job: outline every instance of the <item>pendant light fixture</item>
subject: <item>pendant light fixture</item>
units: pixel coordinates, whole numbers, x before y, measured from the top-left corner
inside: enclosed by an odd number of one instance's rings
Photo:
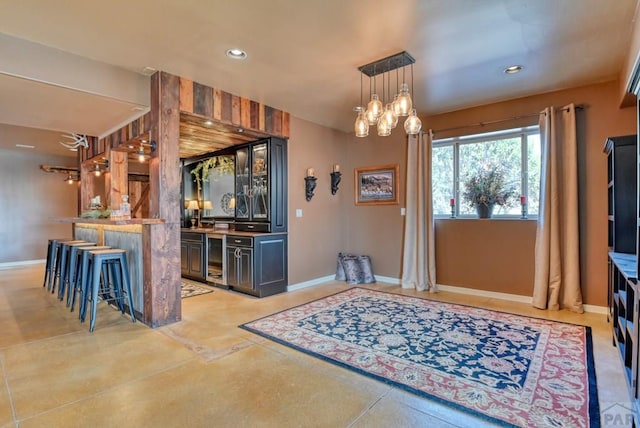
[[[376,92],[377,92],[376,84],[377,82],[374,74],[373,89],[373,93],[369,102],[367,106],[366,117],[368,121],[369,125],[373,125],[377,124],[380,117],[383,111],[383,107],[382,103],[379,99],[379,97]]]
[[[405,69],[407,65],[411,65],[411,91],[413,87],[413,64],[415,60],[408,52],[404,51],[388,57],[362,66],[358,68],[361,73],[361,98],[360,105],[353,109],[358,112],[354,126],[355,136],[362,137],[368,136],[368,126],[377,125],[377,135],[382,136],[388,136],[397,125],[399,116],[408,116],[404,124],[406,134],[415,135],[421,131],[422,124],[416,113],[408,84],[405,80]],[[362,102],[362,74],[366,74],[369,78],[370,100],[365,111]],[[396,91],[398,90],[399,76],[398,68],[402,68],[403,76],[399,92],[391,99],[391,91],[390,72],[396,69]],[[381,100],[377,93],[377,78],[378,74],[382,74],[383,87]]]
[[[408,86],[405,80],[405,67],[403,67],[403,82],[401,86],[397,101],[397,114],[400,116],[408,116],[412,109],[412,100],[410,95]],[[411,64],[412,69],[412,79],[413,77],[413,64]],[[412,85],[413,88],[413,82]]]
[[[392,103],[388,102],[385,107],[385,109],[380,120],[385,120],[386,124],[390,129],[394,129],[397,125],[398,121],[398,117],[393,110]],[[387,102],[390,98],[390,83],[389,78],[391,74],[387,73]],[[383,78],[384,81],[384,75]]]
[[[369,130],[369,123],[365,115],[365,109],[363,106],[362,81],[363,77],[361,71],[360,76],[360,105],[354,109],[358,114],[356,120],[354,124],[354,129],[356,137],[367,137]]]
[[[421,121],[418,117],[416,113],[416,109],[412,108],[411,113],[405,122],[404,126],[406,134],[412,135],[416,135],[421,131],[422,125]],[[413,63],[411,66],[412,84],[413,88]]]

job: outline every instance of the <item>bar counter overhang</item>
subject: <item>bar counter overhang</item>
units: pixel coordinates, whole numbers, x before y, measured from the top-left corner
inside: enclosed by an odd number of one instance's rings
[[[165,224],[165,219],[142,219],[136,218],[128,220],[117,220],[71,217],[69,218],[50,218],[51,222],[71,223],[72,227],[73,238],[121,249],[126,250],[127,254],[127,263],[129,267],[130,280],[136,318],[150,326],[150,320],[145,311],[145,299],[151,299],[151,287],[144,288],[145,278],[149,278],[149,263],[145,269],[145,258],[144,249],[148,248],[143,244],[151,239],[154,226]],[[178,293],[180,289],[179,281],[175,286]]]

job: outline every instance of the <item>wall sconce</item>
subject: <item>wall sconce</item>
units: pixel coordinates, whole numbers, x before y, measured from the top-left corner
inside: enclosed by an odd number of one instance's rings
[[[69,173],[67,177],[64,181],[71,185],[75,182],[81,181],[79,179],[79,177],[77,171],[75,174],[70,172]]]
[[[151,158],[151,154],[157,149],[157,143],[152,138],[152,132],[153,131],[149,130],[148,135],[148,139],[144,139],[144,138],[132,140],[127,146],[129,159],[137,159],[140,163],[144,163],[147,160]],[[148,150],[145,150],[145,146],[149,148]],[[135,149],[137,144],[137,150]]]
[[[334,164],[333,169],[334,170],[330,173],[331,179],[331,194],[334,195],[336,194],[338,190],[338,186],[341,180],[340,164]]]
[[[92,170],[95,176],[98,177],[101,175],[102,171],[107,171],[105,170],[109,168],[109,163],[107,159],[106,159],[101,162],[95,161],[94,162],[94,169]]]
[[[314,195],[314,192],[316,185],[317,178],[314,176],[314,172],[313,168],[308,168],[307,171],[307,176],[303,179],[305,179],[305,187],[306,201],[310,201]]]
[[[155,141],[151,141],[147,143],[143,140],[140,144],[138,149],[135,153],[135,154],[138,158],[139,163],[144,163],[145,161],[151,157],[151,153],[152,153],[156,150],[157,146]],[[144,146],[149,147],[149,154],[145,153]]]

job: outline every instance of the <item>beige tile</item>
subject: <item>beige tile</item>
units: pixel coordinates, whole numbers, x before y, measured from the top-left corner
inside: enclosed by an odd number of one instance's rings
[[[0,354],[6,371],[0,375],[0,427],[15,427],[9,399],[10,392],[21,426],[222,426],[352,426],[357,427],[434,426],[479,427],[491,425],[468,414],[404,391],[277,343],[239,328],[243,323],[350,288],[343,282],[333,282],[261,299],[220,289],[208,294],[183,300],[183,321],[153,330],[139,323],[132,324],[128,318],[104,304],[99,307],[97,327],[92,335],[61,302],[42,288],[43,266],[0,270]],[[603,315],[538,310],[526,304],[448,292],[432,293],[401,289],[398,285],[378,283],[366,286],[377,290],[592,326],[600,405],[628,401],[618,350],[611,345],[611,328]]]
[[[72,424],[76,426],[183,426],[188,427],[217,426],[224,427],[347,426],[378,399],[386,389],[373,383],[365,386],[341,382],[287,358],[283,358],[260,346],[256,345],[209,364],[196,360],[170,370],[119,386],[103,393],[20,422],[20,427],[65,426]],[[88,412],[81,409],[93,409]]]
[[[140,378],[176,365],[194,357],[187,349],[139,323],[115,322],[110,325],[105,319],[103,325],[91,334],[86,331],[64,335],[9,348],[4,351],[6,375],[14,402],[16,413],[19,419],[70,403],[114,386]],[[121,318],[118,312],[105,307],[109,311]],[[102,318],[109,318],[105,312]]]
[[[6,384],[5,379],[4,373],[2,369],[3,365],[3,356],[0,351],[0,427],[9,426],[13,426],[14,420],[12,408],[8,389]]]
[[[397,428],[431,428],[435,427],[442,428],[455,428],[465,425],[456,425],[447,420],[420,411],[393,400],[386,400],[383,398],[350,426],[354,428],[392,427]],[[466,425],[477,427],[479,422],[475,420],[475,425]]]

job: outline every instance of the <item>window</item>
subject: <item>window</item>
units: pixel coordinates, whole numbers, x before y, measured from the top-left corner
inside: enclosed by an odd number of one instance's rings
[[[465,180],[474,173],[477,165],[493,161],[503,166],[509,183],[514,184],[517,194],[527,197],[527,215],[537,217],[539,205],[541,149],[540,145],[539,126],[525,127],[497,132],[442,139],[433,141],[432,164],[433,207],[435,216],[451,216],[450,198],[454,198],[456,202],[454,215],[462,217],[476,217],[475,209],[462,199]],[[520,199],[516,196],[510,206],[495,206],[493,217],[518,217],[522,215]]]

